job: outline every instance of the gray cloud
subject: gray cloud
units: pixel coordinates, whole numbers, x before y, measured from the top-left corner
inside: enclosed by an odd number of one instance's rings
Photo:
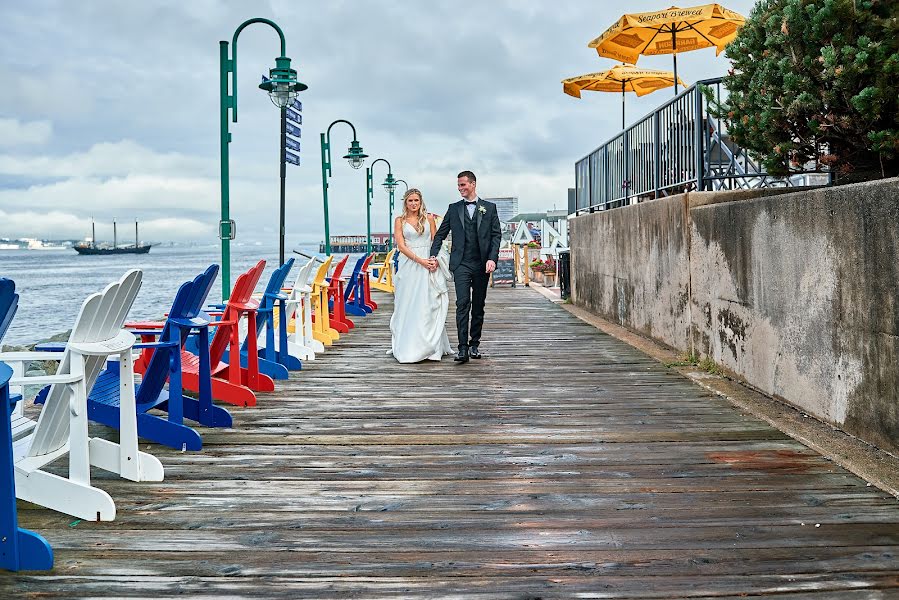
[[[470,0],[348,2],[202,0],[125,3],[111,0],[80,2],[38,0],[26,3],[6,3],[0,23],[0,139],[0,236],[57,235],[67,222],[82,235],[92,213],[119,214],[147,221],[148,240],[157,221],[159,239],[212,236],[218,216],[219,99],[218,41],[231,38],[238,24],[254,16],[273,19],[285,31],[288,55],[310,89],[303,93],[302,167],[288,167],[288,235],[291,243],[322,238],[319,134],[336,118],[352,120],[367,154],[390,159],[396,176],[423,190],[430,209],[441,212],[455,198],[454,173],[466,167],[477,171],[482,196],[518,194],[522,211],[564,206],[567,188],[573,185],[573,163],[620,130],[620,96],[588,93],[580,101],[562,94],[560,79],[610,67],[614,62],[597,57],[585,44],[612,23],[624,6],[585,0],[555,2],[516,0],[486,2]],[[252,25],[240,35],[238,46],[238,123],[231,123],[232,214],[247,242],[276,230],[278,191],[278,113],[257,86],[279,51],[277,36],[264,25]],[[339,160],[351,138],[348,128],[332,130],[331,228],[334,233],[357,233],[365,229],[364,175]],[[707,50],[679,56],[679,75],[688,82],[725,73],[727,60]],[[666,100],[670,90],[643,97],[627,96],[629,122]],[[377,230],[388,228],[386,195],[378,185],[373,205]],[[634,0],[625,8],[632,13],[661,7],[658,1]],[[670,57],[641,58],[641,66],[670,68]],[[736,0],[726,5],[747,15],[754,1]],[[57,215],[52,220],[23,218],[35,208]],[[172,226],[180,217],[192,227]],[[379,164],[376,181],[387,175]]]

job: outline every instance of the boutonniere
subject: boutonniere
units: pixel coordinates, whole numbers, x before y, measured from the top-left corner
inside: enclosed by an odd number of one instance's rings
[[[487,210],[485,206],[479,206],[477,210],[483,215],[486,214]]]

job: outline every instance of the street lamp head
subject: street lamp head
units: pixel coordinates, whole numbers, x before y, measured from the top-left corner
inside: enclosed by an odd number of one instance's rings
[[[270,70],[270,78],[258,86],[268,92],[271,99],[274,105],[281,109],[288,107],[296,98],[299,92],[307,89],[308,86],[297,81],[297,74],[296,70],[290,68],[290,59],[282,56],[276,59],[276,67]]]
[[[393,173],[388,173],[387,177],[383,183],[384,188],[390,193],[393,193],[398,185],[392,174]]]
[[[352,168],[357,169],[362,167],[368,155],[364,153],[362,148],[358,141],[353,140],[347,154],[343,158],[348,160]]]

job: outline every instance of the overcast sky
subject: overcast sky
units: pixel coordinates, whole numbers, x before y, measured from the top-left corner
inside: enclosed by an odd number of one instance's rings
[[[240,23],[255,16],[272,19],[284,29],[288,55],[309,89],[303,93],[302,166],[287,165],[287,245],[321,241],[323,232],[319,135],[335,118],[352,120],[366,153],[389,160],[395,176],[422,190],[429,210],[441,213],[457,197],[455,175],[464,168],[476,172],[480,196],[518,196],[522,212],[566,207],[568,188],[574,186],[574,163],[620,130],[620,95],[585,92],[580,100],[562,94],[561,79],[609,68],[614,64],[585,46],[622,14],[668,8],[659,0],[616,2],[592,0],[497,0],[241,1],[213,0],[77,1],[0,1],[0,237],[81,238],[89,234],[92,215],[98,222],[98,238],[111,238],[111,220],[140,219],[142,239],[214,241],[219,212],[219,40],[230,40]],[[231,123],[231,213],[242,241],[277,240],[279,118],[267,95],[256,87],[280,51],[274,30],[257,23],[242,31],[238,41],[238,123]],[[333,174],[329,184],[332,234],[365,233],[365,170],[355,171],[341,159],[352,137],[348,126],[332,128]],[[688,83],[725,74],[728,60],[708,49],[678,56],[679,76]],[[670,88],[641,98],[628,94],[628,123],[670,98]],[[372,206],[374,231],[388,229],[387,192],[378,184]],[[671,56],[641,57],[640,67],[671,69]],[[725,5],[747,16],[754,0],[733,0]],[[374,181],[382,182],[387,170],[379,163]]]

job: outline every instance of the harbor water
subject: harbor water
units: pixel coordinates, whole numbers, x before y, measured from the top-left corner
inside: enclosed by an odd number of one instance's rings
[[[0,277],[13,279],[20,297],[18,311],[2,342],[2,346],[32,344],[70,330],[81,304],[89,294],[99,291],[130,269],[139,267],[143,272],[143,284],[128,319],[160,319],[168,310],[180,284],[194,277],[213,263],[221,264],[220,245],[184,246],[154,246],[147,255],[80,256],[73,249],[35,250],[0,250]],[[239,274],[261,259],[266,260],[267,265],[256,291],[261,290],[273,269],[278,266],[278,244],[260,245],[231,245],[231,285]],[[284,259],[297,258],[297,265],[288,280],[292,283],[297,267],[308,259],[291,252],[295,249],[311,256],[318,256],[318,244],[287,246]],[[221,301],[221,274],[209,296],[210,302]]]

